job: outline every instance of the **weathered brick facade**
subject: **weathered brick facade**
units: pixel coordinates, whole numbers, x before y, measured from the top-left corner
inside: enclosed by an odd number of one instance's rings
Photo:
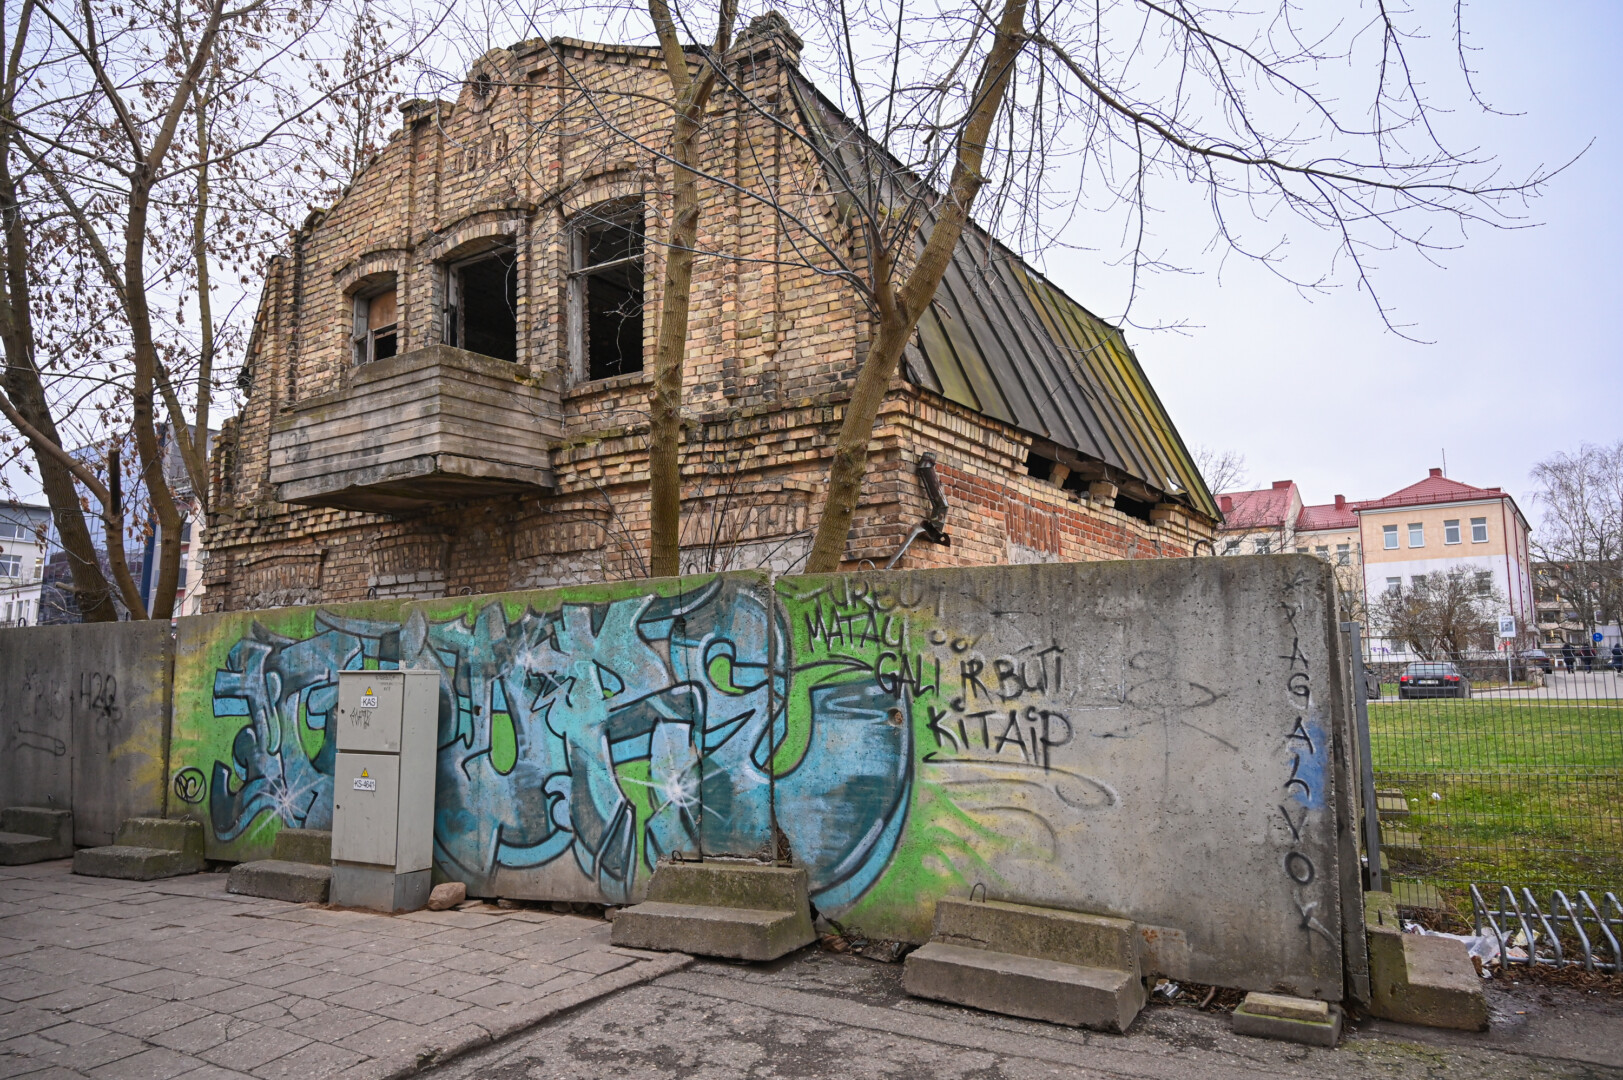
[[[650,361],[657,328],[670,169],[655,150],[668,142],[669,113],[651,99],[669,94],[656,50],[563,41],[525,43],[483,57],[456,103],[413,102],[404,110],[405,125],[334,207],[313,213],[268,274],[246,372],[248,403],[222,434],[207,545],[207,610],[389,597],[484,592],[641,575],[647,544],[647,405],[651,372],[587,381],[570,338],[570,223],[583,209],[612,200],[642,199],[646,232],[644,343]],[[869,320],[854,291],[808,258],[783,256],[797,229],[756,194],[769,190],[802,221],[817,221],[839,237],[838,209],[811,153],[724,89],[711,106],[703,150],[706,169],[728,183],[705,182],[699,248],[695,277],[685,374],[684,565],[696,570],[800,564],[814,529],[843,401],[867,342]],[[526,420],[546,436],[554,487],[385,514],[277,501],[271,430],[314,398],[345,394],[357,370],[351,339],[357,290],[394,275],[401,355],[442,342],[447,264],[498,239],[511,245],[517,264],[517,372],[524,377]],[[1129,476],[1063,488],[1064,467],[1046,479],[1027,473],[1034,436],[898,377],[874,433],[869,480],[846,558],[883,565],[929,509],[916,464],[932,452],[948,507],[949,546],[918,539],[899,566],[1185,556],[1215,525],[1196,505]],[[800,122],[783,86],[796,44],[781,33],[750,38],[734,55],[739,87],[790,125]],[[860,263],[859,244],[843,236],[849,258]]]

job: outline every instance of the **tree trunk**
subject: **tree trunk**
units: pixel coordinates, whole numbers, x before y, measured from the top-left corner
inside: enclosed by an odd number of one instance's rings
[[[144,483],[160,536],[156,547],[157,573],[147,578],[154,582],[146,613],[149,618],[167,620],[172,617],[179,574],[181,518],[165,473],[165,448],[157,436],[154,403],[155,379],[158,364],[144,279],[144,242],[149,191],[139,182],[133,186],[126,235],[125,276],[126,291],[125,305],[130,325],[134,357],[134,375],[132,395],[132,425]],[[183,417],[171,417],[171,427],[183,423]]]
[[[27,236],[9,168],[9,147],[0,139],[0,213],[5,235],[5,294],[0,299],[0,335],[7,367],[0,382],[13,407],[41,436],[60,448],[60,437],[50,412],[33,354],[32,322],[32,284],[29,278]],[[72,587],[81,618],[88,622],[116,622],[118,614],[107,579],[102,572],[74,480],[66,465],[36,445],[35,451],[41,482],[72,576]]]
[[[697,174],[694,170],[703,115],[715,83],[716,72],[707,65],[696,80],[688,71],[688,62],[665,0],[649,0],[649,11],[660,42],[667,73],[675,99],[672,147],[673,169],[673,203],[664,274],[660,325],[656,346],[650,416],[650,574],[655,577],[680,575],[681,487],[680,458],[683,367],[688,329],[694,254],[700,212]],[[712,54],[718,63],[729,47],[737,0],[724,0],[719,4],[717,32]]]
[[[682,438],[680,412],[691,287],[699,211],[697,175],[691,170],[699,127],[685,110],[678,114],[672,152],[675,163],[672,219],[663,280],[662,312],[656,348],[650,424],[650,574],[656,578],[680,574],[680,521],[681,481],[679,458]]]
[[[981,171],[987,140],[1013,73],[1014,62],[1024,44],[1023,29],[1026,0],[1005,0],[993,43],[980,74],[973,106],[959,137],[956,162],[942,212],[904,285],[893,292],[888,272],[877,275],[876,293],[881,311],[879,332],[859,373],[844,415],[831,464],[828,492],[806,567],[808,573],[826,573],[838,570],[860,498],[874,424],[897,363],[949,265],[976,195],[984,182]],[[879,250],[879,244],[870,244],[870,252]]]

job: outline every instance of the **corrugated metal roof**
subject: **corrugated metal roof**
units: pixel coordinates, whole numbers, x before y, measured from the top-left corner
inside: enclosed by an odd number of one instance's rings
[[[1221,515],[1188,450],[1120,331],[1092,314],[979,227],[969,223],[930,308],[920,319],[914,348],[909,348],[907,377],[935,393],[1114,469],[1217,520]],[[810,133],[823,142],[822,150],[853,179],[863,171],[852,141],[867,138],[802,76],[790,82]],[[921,224],[921,239],[935,223],[929,216]],[[880,149],[888,168],[903,169]]]

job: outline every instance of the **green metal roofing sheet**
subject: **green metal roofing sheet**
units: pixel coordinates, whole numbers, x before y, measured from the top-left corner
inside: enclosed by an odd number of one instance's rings
[[[1119,329],[1092,314],[972,222],[966,228],[930,308],[921,317],[914,346],[909,349],[908,377],[946,398],[1120,471],[1212,518],[1221,516],[1183,441]],[[791,82],[811,135],[821,141],[827,161],[851,175],[861,170],[848,140],[866,138],[803,77]],[[935,222],[928,217],[921,226],[921,241]],[[902,168],[886,155],[887,167]]]

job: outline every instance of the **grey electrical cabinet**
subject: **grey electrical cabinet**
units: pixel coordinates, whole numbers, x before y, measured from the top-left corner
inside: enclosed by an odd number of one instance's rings
[[[339,672],[332,844],[333,872],[330,898],[335,905],[387,911],[414,910],[425,906],[431,887],[434,793],[440,681],[439,672],[410,670]]]

